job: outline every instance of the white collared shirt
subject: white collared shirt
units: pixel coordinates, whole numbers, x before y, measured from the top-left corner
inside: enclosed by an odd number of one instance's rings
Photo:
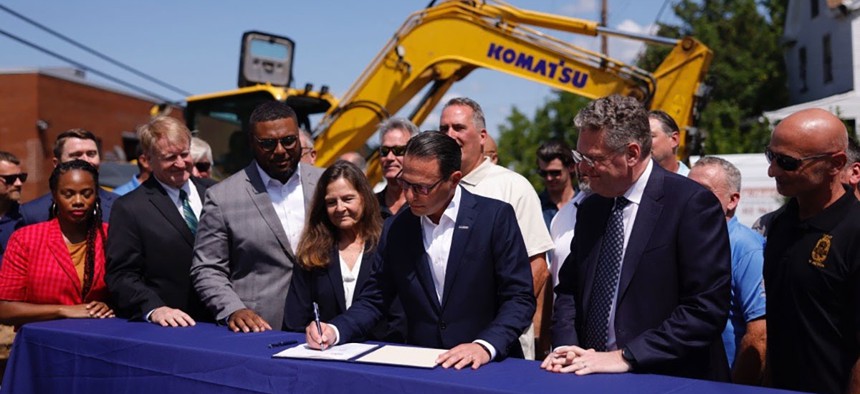
[[[427,216],[420,216],[422,235],[424,248],[430,259],[431,265],[431,272],[433,279],[437,297],[441,305],[442,301],[447,265],[457,217],[459,211],[461,195],[460,187],[456,187],[454,195],[451,201],[440,218],[438,224],[434,224]]]
[[[299,165],[285,184],[271,177],[255,162],[256,166],[276,213],[290,244],[291,251],[295,253],[304,227],[305,213],[304,192],[303,194]]]
[[[622,264],[621,270],[623,270],[623,264],[624,258],[637,213],[642,200],[644,191],[653,169],[654,162],[649,158],[645,170],[636,181],[623,195],[630,203],[625,206],[622,212],[622,218],[624,235],[624,239],[621,260],[620,264]],[[615,330],[615,314],[618,292],[619,279],[613,295],[609,318],[607,342],[606,350],[617,350]]]
[[[188,196],[189,203],[196,217],[199,221],[203,205],[201,199],[194,183],[189,178],[182,187]],[[184,218],[184,213],[179,190],[162,182],[156,178],[156,181],[160,184],[176,207],[180,217]]]
[[[357,257],[356,261],[351,270],[346,262],[340,254],[339,255],[340,268],[344,290],[345,304],[346,309],[350,309],[354,296],[355,289],[363,258],[364,248],[362,248]]]

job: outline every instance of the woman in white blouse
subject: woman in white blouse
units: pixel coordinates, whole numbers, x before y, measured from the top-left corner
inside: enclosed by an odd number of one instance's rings
[[[371,274],[373,253],[381,235],[382,223],[379,205],[363,172],[353,164],[345,161],[338,161],[327,169],[320,177],[312,200],[306,225],[297,249],[298,266],[293,273],[285,307],[284,324],[287,330],[303,332],[308,324],[314,320],[313,303],[318,303],[321,320],[328,321],[347,310],[360,293]],[[402,309],[399,302],[394,302],[387,320],[379,324],[366,339],[394,342],[402,342],[405,335],[405,329]]]

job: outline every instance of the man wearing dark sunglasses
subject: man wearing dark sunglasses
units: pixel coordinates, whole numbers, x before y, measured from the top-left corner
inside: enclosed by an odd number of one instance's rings
[[[764,254],[764,281],[766,290],[768,366],[773,387],[798,391],[844,393],[860,391],[860,308],[857,301],[860,297],[860,249],[860,204],[848,186],[843,184],[848,142],[847,130],[841,120],[829,112],[821,109],[808,109],[797,112],[781,121],[775,128],[766,152],[769,162],[768,175],[775,178],[779,193],[791,199],[773,219],[769,229]]]
[[[562,140],[552,140],[543,144],[538,148],[536,162],[538,169],[538,174],[544,184],[545,188],[539,195],[544,220],[548,228],[560,208],[573,198],[575,193],[572,186],[572,175],[575,170],[575,165],[570,147]]]
[[[386,219],[407,207],[405,196],[397,180],[397,176],[401,173],[403,158],[408,141],[420,131],[410,120],[403,118],[391,118],[380,124],[377,130],[380,136],[379,161],[382,168],[382,174],[386,181],[386,185],[384,189],[376,194],[383,219]]]
[[[209,189],[200,220],[191,271],[192,280],[198,293],[218,321],[225,323],[234,332],[256,332],[283,328],[284,308],[293,270],[297,263],[295,251],[304,228],[305,214],[322,170],[313,166],[299,163],[301,152],[297,115],[288,105],[275,101],[267,101],[257,106],[251,115],[247,127],[247,135],[254,159],[247,167]]]
[[[22,219],[19,209],[19,202],[21,195],[22,184],[27,180],[27,173],[22,172],[19,159],[10,152],[0,151],[0,261],[2,261],[3,254],[10,236],[12,232],[22,225]]]
[[[12,232],[23,225],[23,220],[19,210],[19,203],[22,185],[27,180],[27,173],[22,172],[19,159],[10,152],[0,151],[0,262],[2,262],[4,252]],[[15,335],[13,326],[0,325],[0,364],[5,365],[9,356],[9,350],[14,340]]]
[[[198,137],[193,137],[191,140],[191,158],[193,163],[192,174],[194,177],[208,179],[212,177],[212,168],[213,158],[211,146],[204,140]]]
[[[444,368],[477,368],[491,361],[522,354],[517,338],[530,323],[535,306],[527,254],[512,207],[504,202],[475,195],[458,185],[462,176],[460,148],[452,138],[438,132],[424,132],[412,138],[407,146],[399,180],[410,206],[387,221],[379,242],[369,283],[360,296],[345,313],[322,325],[322,338],[313,322],[306,329],[307,343],[314,348],[348,342],[375,326],[396,296],[407,310],[408,344],[449,350],[435,360]]]

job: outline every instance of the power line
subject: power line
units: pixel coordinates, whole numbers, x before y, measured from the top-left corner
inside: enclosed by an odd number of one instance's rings
[[[664,0],[664,1],[659,10],[655,18],[654,26],[655,25],[656,27],[667,5],[670,1],[671,0]]]
[[[21,14],[1,4],[0,9],[62,40],[97,57],[140,77],[165,88],[171,90],[184,96],[188,96],[192,95],[191,93],[167,83],[123,63],[84,45]]]
[[[84,70],[92,73],[128,88],[163,102],[175,102],[158,94],[105,73],[87,66],[61,55],[47,49],[1,29],[0,34],[20,43],[59,59]]]

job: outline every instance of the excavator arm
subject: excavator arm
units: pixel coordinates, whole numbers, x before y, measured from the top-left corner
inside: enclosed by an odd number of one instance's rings
[[[693,38],[674,41],[674,49],[655,71],[650,72],[594,52],[573,45],[542,32],[534,27],[593,36],[606,33],[595,22],[519,9],[501,2],[471,2],[449,1],[412,14],[378,54],[337,105],[330,109],[314,131],[319,154],[317,164],[324,167],[332,163],[344,152],[360,149],[368,138],[373,135],[379,122],[402,109],[414,97],[429,86],[410,117],[415,124],[421,124],[452,85],[477,68],[493,69],[586,97],[597,98],[616,93],[637,98],[651,109],[661,109],[672,115],[679,124],[683,135],[694,120],[697,96],[713,54],[708,48]]]

